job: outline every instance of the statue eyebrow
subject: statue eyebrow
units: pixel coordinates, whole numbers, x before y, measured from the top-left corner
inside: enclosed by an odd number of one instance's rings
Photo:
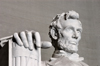
[[[70,29],[74,30],[74,27],[70,26],[66,26],[68,27],[64,27],[63,29]],[[82,28],[81,27],[77,29],[78,31],[82,32]]]
[[[82,28],[79,28],[76,30],[82,32]]]
[[[68,26],[63,28],[66,29],[66,28],[69,29],[74,29],[74,27],[70,26]]]

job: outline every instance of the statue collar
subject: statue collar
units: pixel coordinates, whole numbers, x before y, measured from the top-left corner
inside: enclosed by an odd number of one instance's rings
[[[62,56],[67,58],[72,61],[78,62],[79,61],[83,61],[85,59],[83,57],[79,57],[79,54],[76,53],[70,54],[63,51],[56,51],[55,53],[54,51],[53,58],[52,56],[51,61],[53,59],[54,61],[54,59],[62,57]]]

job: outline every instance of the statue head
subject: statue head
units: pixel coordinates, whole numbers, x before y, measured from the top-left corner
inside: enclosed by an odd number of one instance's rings
[[[74,53],[78,51],[79,40],[81,39],[82,28],[82,24],[81,23],[78,19],[79,19],[79,14],[77,12],[73,11],[70,11],[68,12],[56,15],[56,17],[54,17],[52,22],[49,28],[50,28],[49,31],[49,35],[51,39],[53,45],[56,50],[63,50],[70,53]]]

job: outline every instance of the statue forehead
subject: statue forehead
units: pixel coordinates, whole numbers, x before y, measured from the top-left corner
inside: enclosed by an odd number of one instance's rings
[[[66,20],[62,22],[61,23],[62,28],[65,28],[69,26],[77,27],[82,29],[82,25],[80,21],[75,19],[70,19]]]
[[[75,27],[80,27],[82,30],[82,25],[80,21],[78,20],[79,18],[79,14],[76,12],[72,10],[72,11],[61,13],[63,14],[57,14],[55,18],[54,16],[52,23],[51,22],[51,26],[57,27],[56,28],[60,29],[64,27],[65,27],[69,26],[67,25]]]

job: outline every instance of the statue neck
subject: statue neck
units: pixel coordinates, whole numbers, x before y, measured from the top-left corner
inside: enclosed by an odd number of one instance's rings
[[[57,58],[59,58],[63,56],[64,57],[66,57],[73,61],[83,61],[85,59],[82,57],[78,57],[80,56],[76,53],[70,53],[66,52],[63,50],[55,50],[52,56],[52,59]]]
[[[52,56],[53,57],[58,57],[63,56],[68,57],[73,54],[71,53],[69,53],[63,50],[55,50]]]

